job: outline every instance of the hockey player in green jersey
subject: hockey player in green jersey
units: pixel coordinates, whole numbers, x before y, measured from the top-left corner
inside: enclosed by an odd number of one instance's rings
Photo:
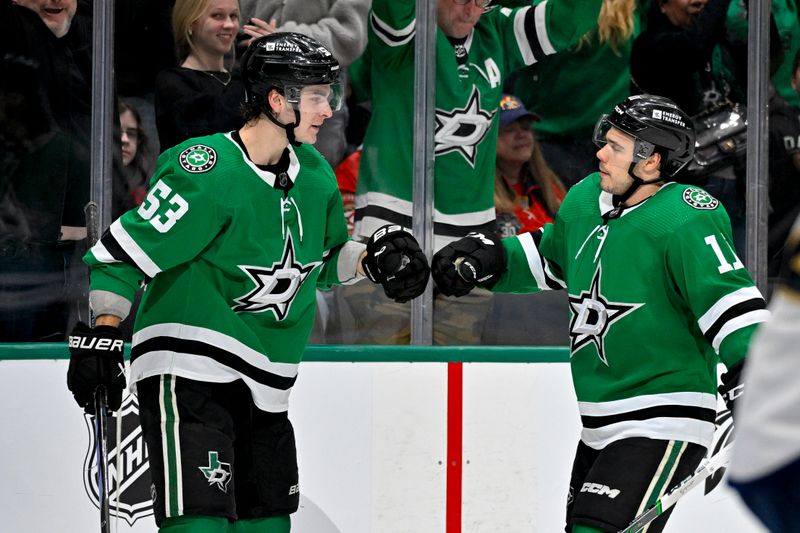
[[[672,181],[676,173],[692,158],[695,138],[691,119],[669,99],[644,94],[628,98],[599,120],[595,133],[600,168],[570,189],[555,219],[540,231],[499,240],[478,232],[444,247],[433,259],[433,277],[441,292],[461,296],[477,285],[503,292],[531,292],[562,288],[569,292],[571,371],[583,427],[574,462],[567,508],[567,531],[583,533],[622,530],[669,488],[693,472],[713,440],[717,399],[717,365],[720,360],[728,367],[719,390],[731,409],[740,390],[739,375],[753,329],[768,316],[763,298],[732,248],[730,222],[722,205],[702,189]],[[669,511],[652,523],[648,531],[662,531]]]
[[[472,231],[491,231],[495,223],[494,196],[494,170],[498,125],[495,119],[506,78],[514,71],[542,60],[572,45],[596,25],[602,0],[549,0],[513,9],[490,5],[491,0],[437,0],[434,166],[434,251]],[[373,112],[364,140],[355,201],[355,238],[364,240],[387,222],[412,228],[414,42],[417,31],[414,0],[373,0],[367,49],[370,59]],[[490,307],[490,293],[478,291],[458,302],[435,295],[434,344],[477,344]],[[395,305],[382,305],[383,313],[374,313],[376,299],[365,293],[369,287],[357,287],[343,291],[359,327],[359,343],[407,342],[409,310]],[[391,312],[393,319],[384,320]]]
[[[155,518],[162,532],[282,533],[290,530],[290,514],[298,508],[299,492],[294,433],[287,415],[288,399],[313,322],[316,287],[355,282],[367,275],[392,298],[402,302],[422,294],[430,274],[427,262],[413,237],[398,226],[384,226],[365,245],[349,240],[340,197],[333,171],[311,144],[340,101],[339,66],[328,50],[311,38],[295,33],[274,33],[255,40],[241,59],[247,99],[243,107],[246,123],[241,130],[188,140],[161,154],[145,203],[116,220],[84,258],[92,269],[90,303],[97,317],[94,329],[79,324],[70,337],[68,385],[80,406],[92,412],[92,396],[98,384],[108,388],[110,409],[118,409],[124,381],[117,368],[122,361],[122,342],[117,326],[128,313],[137,288],[144,279],[147,284],[134,327],[130,381],[138,394],[143,432],[148,447],[153,486]]]

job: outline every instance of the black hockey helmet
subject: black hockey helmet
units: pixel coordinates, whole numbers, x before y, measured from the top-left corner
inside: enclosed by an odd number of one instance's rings
[[[338,83],[340,68],[339,63],[323,45],[308,36],[290,32],[277,32],[254,39],[241,58],[242,75],[248,102],[263,100],[271,88],[277,88],[294,104],[299,103],[299,92],[291,89],[311,85],[330,85]]]
[[[693,123],[690,117],[668,98],[647,94],[629,96],[625,101],[617,105],[611,113],[602,116],[595,127],[594,142],[601,147],[605,145],[607,132],[612,126],[634,138],[634,164],[647,158],[655,152],[662,154],[661,173],[664,177],[672,177],[692,159],[695,147],[695,133]]]

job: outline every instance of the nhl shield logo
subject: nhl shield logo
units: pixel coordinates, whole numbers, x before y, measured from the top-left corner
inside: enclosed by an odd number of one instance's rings
[[[139,423],[138,401],[134,395],[128,393],[123,400],[120,410],[121,439],[117,444],[117,415],[109,416],[107,423],[108,446],[107,450],[109,478],[109,507],[110,515],[123,519],[131,526],[139,519],[153,514],[151,494],[151,479],[148,463],[148,453]],[[97,478],[97,465],[92,416],[84,415],[89,435],[89,444],[84,463],[83,474],[84,487],[91,502],[99,509],[99,494]]]

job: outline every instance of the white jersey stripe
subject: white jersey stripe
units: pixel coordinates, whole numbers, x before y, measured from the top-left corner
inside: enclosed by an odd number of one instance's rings
[[[92,253],[97,260],[103,263],[115,263],[120,261],[111,255],[109,251],[106,249],[101,240],[98,240],[96,244],[91,248]]]
[[[298,370],[298,363],[283,363],[270,361],[268,355],[252,349],[238,340],[222,333],[210,329],[178,323],[164,323],[146,327],[133,335],[133,347],[155,337],[168,337],[185,340],[198,341],[217,347],[237,356],[251,365],[264,371],[284,377],[296,377]]]
[[[531,48],[525,29],[525,18],[531,6],[526,6],[526,7],[518,11],[515,15],[513,27],[517,43],[525,64],[530,65],[536,62],[537,60]]]
[[[583,428],[580,439],[588,446],[595,449],[602,449],[612,443],[623,439],[635,437],[642,437],[660,440],[678,440],[696,443],[707,448],[711,446],[715,429],[715,423],[689,418],[658,417],[644,420],[628,420],[612,424],[599,428]]]
[[[384,193],[374,192],[369,192],[355,197],[355,209],[362,209],[368,206],[376,206],[385,208],[399,214],[411,217],[413,210],[412,202],[395,197]],[[496,217],[495,209],[492,207],[485,210],[458,214],[445,214],[438,210],[434,209],[434,222],[439,223],[461,226],[468,226],[485,224],[494,221]]]
[[[411,21],[405,28],[399,29],[395,29],[382,20],[373,12],[370,18],[370,23],[376,36],[377,36],[387,45],[391,47],[401,46],[407,43],[414,37],[415,33],[416,18]]]
[[[243,379],[250,389],[254,403],[262,410],[270,412],[285,412],[288,408],[288,401],[291,390],[276,389],[256,382],[250,378],[208,357],[195,354],[187,354],[163,351],[153,351],[138,357],[131,365],[130,383],[132,392],[136,392],[135,383],[151,376],[170,374],[197,381],[225,383]]]
[[[742,302],[756,298],[764,298],[756,287],[752,286],[742,288],[724,296],[719,300],[697,321],[701,331],[705,334],[711,326],[712,327],[722,314],[723,314],[729,309]]]
[[[119,244],[133,261],[139,269],[151,278],[155,277],[161,270],[156,264],[139,246],[123,227],[119,218],[110,227],[110,232]]]
[[[726,322],[714,338],[712,345],[715,351],[719,353],[720,346],[727,336],[736,331],[747,326],[767,321],[770,316],[770,311],[766,309],[762,309],[749,312]]]
[[[549,39],[546,23],[546,16],[547,0],[546,0],[535,6],[534,16],[536,31],[540,46],[546,55],[550,55],[556,53],[556,51]]]
[[[528,265],[531,273],[536,281],[537,286],[542,290],[550,290],[550,287],[548,286],[543,263],[543,259],[539,253],[537,248],[533,240],[532,234],[527,232],[517,236],[517,238],[521,245],[528,261]]]
[[[624,399],[605,402],[578,402],[578,406],[581,416],[607,416],[620,414],[658,406],[685,406],[711,409],[716,411],[717,403],[716,395],[699,392],[674,392],[668,393],[636,396]]]

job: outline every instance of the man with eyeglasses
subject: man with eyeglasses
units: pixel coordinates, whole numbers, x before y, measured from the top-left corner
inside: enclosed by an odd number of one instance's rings
[[[507,76],[515,70],[530,65],[572,45],[597,23],[601,0],[549,0],[518,8],[493,7],[488,0],[439,0],[437,5],[434,194],[434,250],[472,231],[492,231],[495,223],[494,198],[494,168],[498,126],[495,118]],[[355,203],[355,237],[365,241],[379,226],[390,223],[412,228],[412,191],[414,91],[414,40],[417,30],[414,0],[373,0],[366,56],[370,58],[373,112],[364,140]],[[356,321],[358,343],[406,343],[409,337],[408,309],[382,299],[367,287],[348,287],[344,294]],[[457,301],[435,295],[434,344],[478,344],[490,309],[490,293],[477,291]]]

